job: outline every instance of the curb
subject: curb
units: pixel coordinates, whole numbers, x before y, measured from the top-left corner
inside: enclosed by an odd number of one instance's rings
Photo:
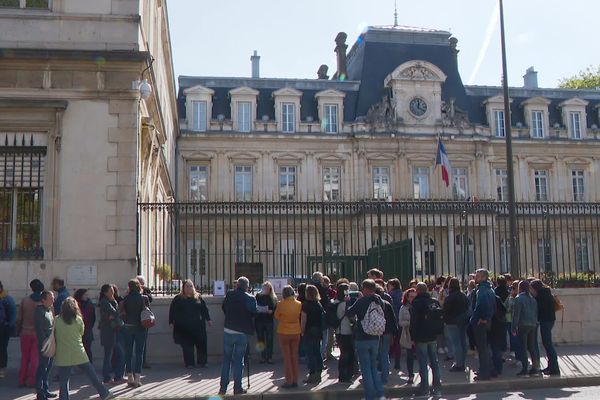
[[[455,383],[442,385],[442,394],[467,394],[487,392],[525,390],[537,389],[594,386],[600,386],[600,375],[589,375],[576,377],[553,377],[534,379],[500,379],[483,382],[469,383]],[[326,389],[318,391],[297,390],[274,393],[261,393],[238,396],[226,396],[225,399],[236,398],[247,400],[306,400],[307,396],[312,400],[343,400],[364,398],[363,389],[341,390]],[[157,397],[134,396],[127,399],[137,400],[217,400],[222,398],[215,395],[212,396]],[[401,398],[412,397],[417,390],[417,386],[406,387],[401,387],[386,389],[386,397],[391,398]]]

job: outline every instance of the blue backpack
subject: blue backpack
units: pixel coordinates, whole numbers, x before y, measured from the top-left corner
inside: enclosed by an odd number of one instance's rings
[[[8,320],[8,315],[7,310],[8,308],[4,300],[0,300],[0,327],[4,327],[8,325],[9,321]]]

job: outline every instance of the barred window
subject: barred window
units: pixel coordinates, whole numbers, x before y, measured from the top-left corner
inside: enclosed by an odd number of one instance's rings
[[[0,148],[0,259],[29,258],[43,258],[43,251],[41,245],[41,231],[42,197],[45,169],[46,146],[35,145],[33,134],[28,138],[24,135],[4,134],[3,144]]]
[[[49,9],[50,7],[50,0],[0,0],[0,7],[20,8]]]

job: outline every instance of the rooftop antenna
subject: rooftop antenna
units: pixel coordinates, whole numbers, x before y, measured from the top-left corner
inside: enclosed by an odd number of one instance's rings
[[[394,3],[394,27],[397,27],[398,25],[398,19],[397,4],[397,0],[395,0]]]

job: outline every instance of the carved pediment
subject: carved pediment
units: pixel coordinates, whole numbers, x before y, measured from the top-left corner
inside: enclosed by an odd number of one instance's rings
[[[367,158],[370,162],[387,161],[395,161],[397,157],[397,153],[368,153],[366,156]]]
[[[241,87],[230,90],[229,93],[231,95],[243,95],[258,96],[259,92],[258,90],[253,89],[249,87]]]
[[[237,153],[232,153],[228,155],[228,159],[231,160],[243,160],[254,161],[260,158],[260,154],[251,152],[235,152]]]
[[[564,101],[559,104],[558,107],[561,108],[567,106],[586,107],[589,103],[589,102],[580,98],[575,97]]]
[[[289,87],[285,87],[277,90],[272,93],[273,96],[289,96],[298,97],[302,96],[302,92],[293,88]]]
[[[504,104],[504,96],[502,95],[497,95],[492,97],[491,97],[483,101],[483,105],[491,104],[502,105]],[[514,101],[510,98],[509,97],[509,102],[511,103]]]
[[[189,161],[196,160],[211,160],[214,158],[214,154],[198,151],[182,151],[182,155],[185,159]]]
[[[429,62],[421,60],[414,60],[405,63],[396,68],[394,71],[385,78],[384,83],[387,87],[391,82],[396,80],[411,81],[422,81],[445,82],[447,77],[442,70],[435,65]]]
[[[315,94],[315,98],[319,99],[320,97],[331,98],[342,98],[342,100],[345,96],[345,93],[342,92],[337,90],[332,89],[328,89],[319,92]]]
[[[347,159],[347,155],[343,153],[328,153],[324,154],[320,154],[315,157],[318,160],[322,162],[339,162],[344,161]]]
[[[531,98],[530,98],[526,100],[521,103],[521,106],[532,105],[541,105],[548,106],[552,102],[546,98],[539,96]]]
[[[298,162],[305,158],[305,154],[301,153],[293,153],[285,152],[287,153],[282,153],[274,154],[273,157],[274,160],[279,161]]]
[[[207,95],[211,96],[214,95],[214,90],[211,89],[201,85],[198,85],[191,87],[184,90],[183,92],[185,96],[196,95]]]

